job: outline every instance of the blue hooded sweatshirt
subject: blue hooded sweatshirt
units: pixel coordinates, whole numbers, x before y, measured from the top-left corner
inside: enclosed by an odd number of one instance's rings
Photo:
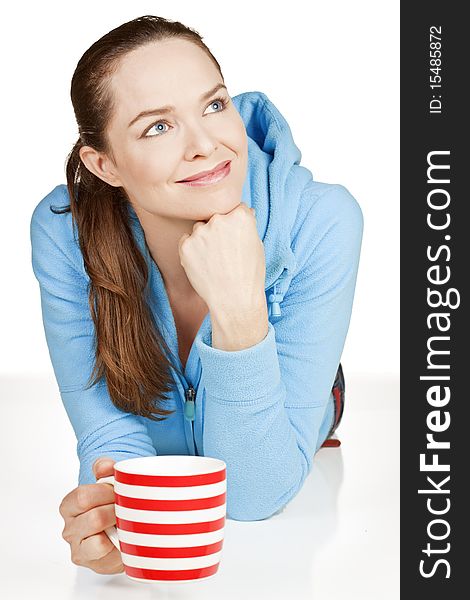
[[[94,366],[94,326],[88,306],[88,278],[70,212],[56,215],[49,209],[70,205],[66,184],[58,185],[37,204],[31,219],[32,268],[40,286],[42,314],[48,348],[60,394],[77,439],[77,453],[80,463],[78,484],[96,483],[91,467],[98,457],[106,456],[116,460],[153,455],[203,455],[222,459],[227,465],[227,517],[236,520],[262,520],[280,511],[300,490],[313,465],[314,456],[327,437],[334,420],[333,385],[349,326],[362,241],[363,217],[359,204],[343,185],[314,182],[311,171],[300,165],[301,154],[294,142],[288,123],[271,101],[261,92],[246,92],[231,98],[245,124],[248,138],[248,167],[241,200],[255,209],[259,237],[263,241],[266,261],[265,291],[269,315],[268,334],[261,342],[236,352],[212,348],[210,312],[206,316],[196,336],[183,370],[178,354],[175,323],[161,273],[149,253],[138,217],[129,204],[129,218],[135,239],[149,266],[150,308],[183,376],[172,368],[175,385],[164,407],[177,411],[161,423],[121,411],[112,404],[105,380],[87,390],[83,389]]]

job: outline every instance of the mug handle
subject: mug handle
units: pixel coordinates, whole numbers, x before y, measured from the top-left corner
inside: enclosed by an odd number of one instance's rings
[[[110,541],[114,544],[116,548],[120,551],[119,539],[118,536],[116,526],[112,526],[104,530]],[[111,476],[103,477],[97,480],[96,483],[108,483],[114,486],[115,480],[114,476],[112,474]]]

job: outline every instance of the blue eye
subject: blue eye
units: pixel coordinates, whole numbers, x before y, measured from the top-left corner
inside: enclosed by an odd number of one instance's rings
[[[153,128],[151,127],[159,127],[164,124],[168,125],[169,124],[165,121],[158,121],[152,125],[148,131],[149,131]],[[154,136],[149,136],[152,137],[156,137]],[[161,129],[158,131],[162,131]]]
[[[157,127],[163,124],[170,126],[168,122],[164,120],[160,120],[153,123],[144,133],[142,137],[147,138],[161,137],[162,133],[166,133],[166,130],[159,129],[160,132],[163,132],[155,135],[146,135],[151,131],[153,127]],[[222,97],[218,97],[212,101],[209,105],[210,107],[214,104],[221,104],[221,109],[214,112],[222,112],[228,105],[229,101]]]

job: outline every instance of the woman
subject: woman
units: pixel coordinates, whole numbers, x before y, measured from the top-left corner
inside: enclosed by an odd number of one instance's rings
[[[114,461],[139,456],[166,454],[206,455],[223,459],[227,465],[227,515],[236,520],[265,519],[282,509],[300,490],[320,447],[326,443],[339,423],[343,409],[344,383],[340,362],[352,308],[362,238],[363,218],[359,205],[344,186],[313,181],[311,171],[299,165],[301,156],[285,119],[263,92],[247,92],[230,99],[219,65],[196,31],[162,18],[145,16],[126,23],[100,38],[80,59],[72,80],[71,96],[80,134],[66,165],[67,185],[57,185],[35,208],[31,222],[33,268],[40,285],[45,333],[61,397],[77,437],[80,466],[78,486],[63,499],[60,510],[65,522],[63,537],[70,543],[73,562],[105,574],[123,571],[120,555],[102,531],[115,523],[113,490],[95,479],[111,473]]]

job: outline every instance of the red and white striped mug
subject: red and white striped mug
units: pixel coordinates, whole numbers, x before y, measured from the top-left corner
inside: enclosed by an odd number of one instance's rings
[[[115,500],[116,526],[105,530],[109,538],[120,551],[126,574],[130,579],[142,582],[177,583],[201,581],[214,576],[218,570],[223,544],[226,513],[226,465],[224,461],[210,457],[178,455],[160,455],[121,460],[114,464],[114,475],[98,479],[96,483],[109,483],[114,486]]]

